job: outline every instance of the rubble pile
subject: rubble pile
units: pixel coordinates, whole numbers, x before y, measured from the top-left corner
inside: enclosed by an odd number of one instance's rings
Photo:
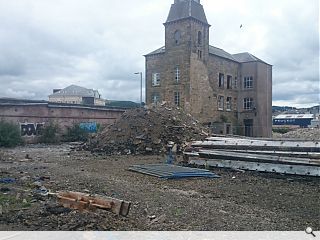
[[[297,128],[299,129],[292,130],[284,134],[278,133],[273,133],[273,138],[276,139],[291,139],[304,140],[319,141],[320,139],[320,129],[318,128]]]
[[[181,109],[177,107],[159,106],[154,106],[147,108],[139,108],[130,110],[124,113],[118,121],[108,127],[98,134],[86,144],[85,149],[94,152],[103,152],[110,155],[139,154],[156,154],[166,152],[166,147],[169,142],[174,142],[181,150],[186,146],[188,142],[195,140],[202,140],[208,136],[208,129],[204,127],[189,114],[186,113]]]
[[[291,131],[282,135],[283,138],[288,138],[304,140],[312,140],[319,141],[320,139],[320,129],[318,128],[303,128],[301,129],[297,129],[293,131]]]

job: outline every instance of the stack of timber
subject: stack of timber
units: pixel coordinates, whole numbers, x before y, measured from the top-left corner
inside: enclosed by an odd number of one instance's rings
[[[318,141],[276,140],[264,140],[245,138],[210,137],[205,140],[207,141],[197,141],[192,143],[190,148],[187,148],[184,153],[184,156],[188,159],[190,164],[202,165],[206,166],[256,171],[267,172],[272,172],[288,174],[315,176],[320,176],[320,144]]]

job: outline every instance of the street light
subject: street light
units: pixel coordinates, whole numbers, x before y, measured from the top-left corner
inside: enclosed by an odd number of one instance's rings
[[[140,74],[140,81],[141,79],[140,86],[140,107],[142,107],[142,72],[137,72],[133,74],[138,74],[136,75]]]

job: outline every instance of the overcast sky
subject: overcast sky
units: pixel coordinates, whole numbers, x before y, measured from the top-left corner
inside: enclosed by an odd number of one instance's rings
[[[167,18],[172,0],[120,0],[116,1],[106,0],[0,0],[0,97],[28,98],[46,100],[53,88],[63,88],[73,84],[96,89],[107,99],[140,101],[140,77],[132,73],[145,71],[144,55],[164,45],[164,28],[162,24]],[[208,20],[212,26],[210,32],[210,44],[223,49],[230,53],[249,52],[273,65],[273,104],[303,107],[319,104],[319,0],[202,0]]]

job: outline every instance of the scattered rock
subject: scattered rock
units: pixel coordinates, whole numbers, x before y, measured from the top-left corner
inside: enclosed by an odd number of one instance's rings
[[[156,216],[154,215],[152,215],[147,217],[151,220],[156,219]]]
[[[50,213],[50,214],[57,215],[58,215],[66,213],[70,213],[72,210],[68,208],[66,208],[62,206],[46,206],[46,211]]]

